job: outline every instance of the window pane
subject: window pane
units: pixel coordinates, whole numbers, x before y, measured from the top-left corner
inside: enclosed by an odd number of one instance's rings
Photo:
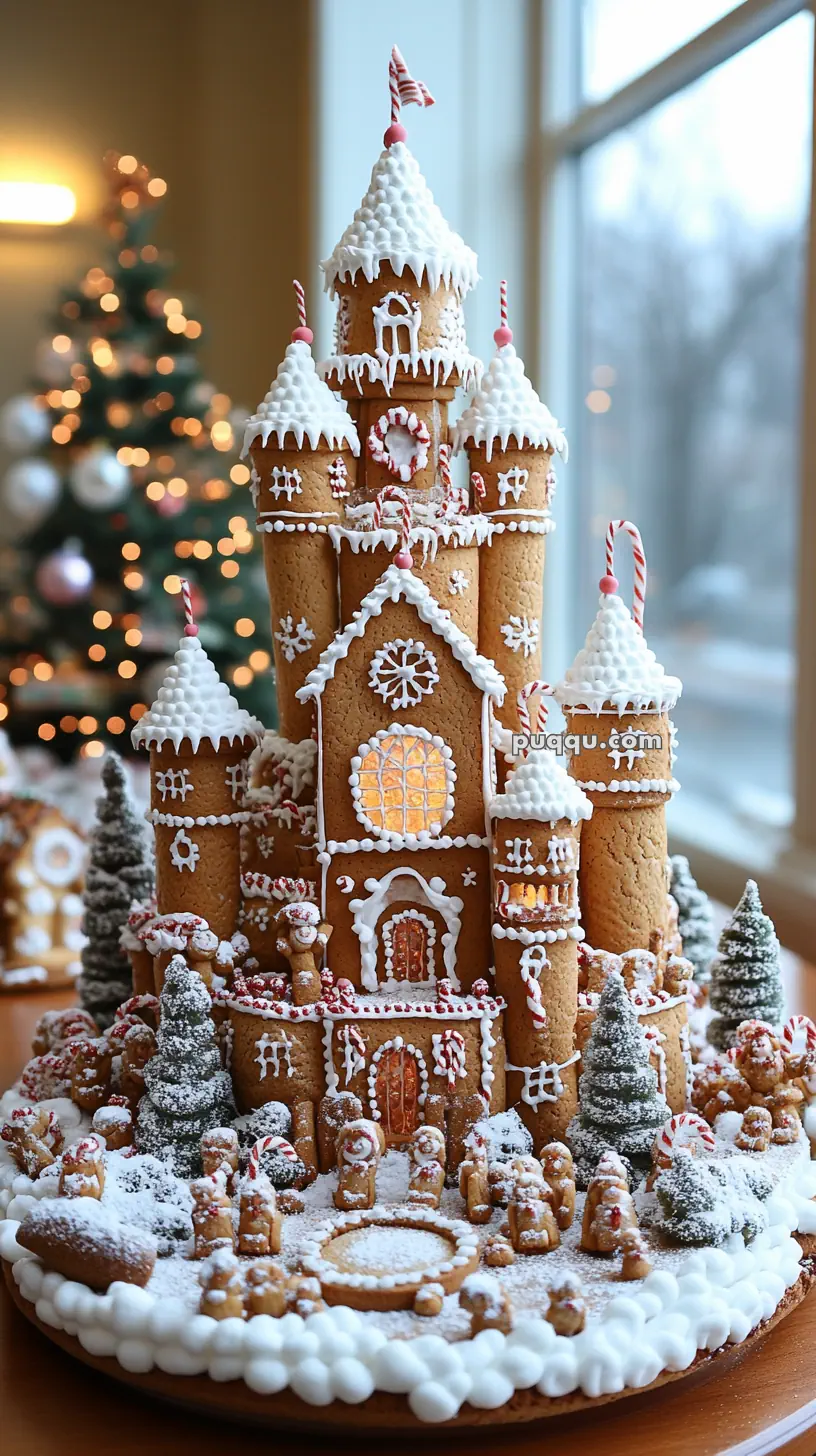
[[[804,247],[809,183],[812,18],[802,13],[586,156],[582,164],[584,314],[581,347],[581,464],[584,525],[581,567],[582,625],[594,610],[606,522],[615,516],[633,519],[642,530],[651,574],[645,634],[665,666],[685,681],[676,715],[679,739],[678,775],[688,793],[745,818],[780,825],[791,818],[791,722],[795,688],[794,635]],[[631,584],[626,543],[621,541],[618,575]]]
[[[733,9],[739,0],[584,0],[582,15],[583,91],[586,99],[596,101],[616,90],[647,70]]]

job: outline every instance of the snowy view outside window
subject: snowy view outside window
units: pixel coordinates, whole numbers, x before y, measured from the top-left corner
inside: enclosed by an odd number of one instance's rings
[[[579,623],[587,624],[594,615],[607,521],[626,516],[641,526],[651,573],[645,635],[667,670],[680,676],[686,686],[675,715],[679,738],[678,773],[687,803],[702,798],[742,821],[780,827],[792,818],[792,719],[795,703],[794,633],[802,358],[802,302],[810,162],[812,18],[803,12],[636,122],[585,153],[581,163],[581,482],[583,526]],[[607,94],[733,7],[723,3],[645,6],[636,0],[594,0],[585,7],[585,95]],[[621,544],[615,562],[625,590],[632,588],[626,550]]]

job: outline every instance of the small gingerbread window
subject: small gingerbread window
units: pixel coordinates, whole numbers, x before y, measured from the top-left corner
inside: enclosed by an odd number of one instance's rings
[[[453,789],[455,773],[450,749],[438,735],[431,735],[427,730],[394,724],[362,745],[352,762],[352,792],[357,816],[368,830],[384,838],[401,840],[408,835],[438,835],[453,813]]]
[[[385,466],[391,475],[405,483],[409,483],[415,474],[427,466],[430,435],[427,424],[414,413],[401,406],[390,408],[371,426],[367,441],[368,452],[373,460]]]

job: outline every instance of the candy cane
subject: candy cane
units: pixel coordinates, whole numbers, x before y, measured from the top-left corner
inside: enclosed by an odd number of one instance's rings
[[[699,1144],[708,1152],[713,1152],[716,1145],[715,1137],[710,1127],[700,1115],[683,1111],[669,1119],[659,1130],[657,1140],[659,1151],[670,1159],[676,1147]]]
[[[412,523],[412,505],[410,500],[400,487],[388,485],[379,492],[374,503],[373,520],[373,529],[380,530],[384,503],[388,500],[393,499],[402,501],[400,545],[394,564],[403,569],[409,569],[414,564],[410,551],[410,534]]]
[[[305,292],[301,283],[295,278],[293,285],[295,291],[298,320],[298,327],[293,331],[291,336],[292,342],[302,341],[311,346],[314,336],[312,330],[308,327],[305,302]]]
[[[816,1023],[805,1015],[794,1015],[786,1022],[781,1034],[781,1040],[788,1052],[792,1051],[796,1036],[799,1031],[803,1031],[805,1036],[805,1046],[808,1051],[816,1051]]]
[[[542,1002],[542,993],[539,978],[540,974],[549,963],[543,946],[529,946],[522,954],[519,970],[526,994],[526,1004],[532,1019],[534,1030],[538,1032],[544,1032],[549,1025],[547,1013]]]
[[[280,1152],[284,1158],[292,1162],[300,1162],[299,1156],[293,1146],[286,1140],[279,1136],[267,1135],[254,1143],[249,1155],[248,1175],[252,1180],[260,1176],[260,1160],[267,1151],[276,1150]]]
[[[495,330],[493,337],[498,348],[511,344],[513,339],[512,331],[508,325],[507,288],[507,280],[500,280],[500,327]]]
[[[609,522],[606,538],[606,576],[600,580],[600,588],[603,593],[610,595],[617,592],[619,584],[614,574],[614,541],[618,530],[624,530],[629,536],[631,541],[635,566],[632,615],[636,625],[642,633],[647,576],[646,560],[640,533],[634,524],[625,520],[618,520]]]
[[[198,636],[198,628],[195,622],[193,611],[191,589],[189,580],[182,578],[180,584],[181,593],[185,619],[184,636]]]
[[[478,471],[472,471],[470,477],[470,482],[477,500],[484,500],[486,493],[486,486],[483,476]]]
[[[548,684],[537,680],[533,680],[522,687],[517,694],[517,708],[519,720],[522,731],[528,734],[537,733],[543,731],[548,713],[548,706],[540,699],[536,719],[535,727],[532,726],[528,703],[530,698],[537,693],[543,694],[551,691]]]

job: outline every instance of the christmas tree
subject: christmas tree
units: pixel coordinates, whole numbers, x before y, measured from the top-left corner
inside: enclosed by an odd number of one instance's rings
[[[197,973],[188,968],[182,956],[175,955],[167,967],[161,995],[157,1053],[145,1066],[145,1094],[138,1108],[137,1145],[140,1152],[151,1154],[168,1164],[179,1177],[190,1178],[201,1174],[200,1140],[205,1131],[228,1124],[234,1115],[230,1075],[222,1070],[211,1013],[211,997]]]
[[[742,1021],[750,1019],[763,1020],[776,1027],[781,1023],[784,1009],[778,942],[772,921],[764,914],[756,882],[749,880],[733,915],[720,937],[717,953],[712,963],[709,998],[712,1009],[717,1013],[709,1023],[706,1032],[709,1041],[719,1050],[726,1050],[735,1045],[737,1028]]]
[[[141,823],[130,800],[125,770],[118,756],[109,751],[102,766],[103,796],[97,801],[96,822],[91,835],[89,863],[86,875],[83,928],[88,938],[82,952],[82,972],[79,983],[80,1002],[102,1029],[110,1025],[117,1007],[132,994],[131,969],[127,953],[120,947],[120,935],[134,900],[146,901],[152,893],[154,879],[152,861]]]
[[[570,1124],[566,1134],[576,1157],[576,1174],[583,1187],[588,1183],[602,1154],[611,1148],[634,1165],[648,1168],[655,1132],[671,1114],[668,1105],[659,1090],[657,1074],[650,1061],[648,1044],[620,973],[612,970],[606,978],[589,1038],[583,1052],[583,1071],[579,1081],[580,1110]]]
[[[659,1228],[675,1242],[685,1245],[719,1244],[731,1232],[732,1222],[723,1189],[713,1177],[707,1165],[694,1158],[689,1149],[680,1148],[676,1153],[671,1167],[660,1175],[655,1185],[655,1191],[661,1211],[657,1221]]]
[[[671,856],[671,893],[678,906],[678,927],[683,946],[682,955],[694,965],[694,981],[699,985],[707,984],[710,978],[710,967],[716,948],[713,913],[708,897],[699,888],[691,873],[688,859],[683,856]]]
[[[8,401],[0,413],[0,439],[20,454],[0,487],[4,507],[26,532],[4,562],[0,623],[0,715],[16,744],[42,739],[68,759],[82,734],[92,756],[102,755],[103,742],[127,733],[150,702],[175,643],[180,575],[190,579],[203,643],[222,677],[238,690],[244,705],[268,723],[273,713],[267,614],[252,610],[262,588],[262,565],[253,556],[248,493],[233,489],[250,481],[250,469],[235,461],[241,428],[230,399],[205,380],[196,355],[203,327],[168,286],[171,261],[151,240],[158,202],[167,187],[133,157],[110,154],[105,160],[110,196],[103,217],[110,255],[61,298],[49,335],[38,352],[34,392]]]

